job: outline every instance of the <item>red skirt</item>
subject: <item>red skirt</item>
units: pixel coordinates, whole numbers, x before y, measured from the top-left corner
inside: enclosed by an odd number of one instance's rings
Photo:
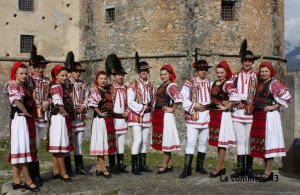
[[[114,125],[113,118],[104,118],[106,125],[108,146],[108,154],[111,154],[117,151],[116,142],[115,130]]]
[[[219,134],[220,130],[221,120],[223,111],[221,110],[210,110],[209,114],[210,114],[209,132],[209,145],[210,145],[218,147]]]
[[[152,114],[152,130],[153,128],[152,135],[152,142],[151,146],[152,148],[157,150],[162,151],[163,132],[164,126],[164,114],[165,114],[164,110],[160,109],[155,109]]]
[[[254,110],[253,113],[253,120],[251,129],[250,134],[250,139],[251,155],[252,157],[256,157],[265,158],[265,142],[266,122],[266,114],[268,114],[264,111],[260,111]]]

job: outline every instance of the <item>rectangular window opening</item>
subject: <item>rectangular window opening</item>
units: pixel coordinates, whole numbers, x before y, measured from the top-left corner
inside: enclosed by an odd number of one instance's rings
[[[20,53],[30,53],[31,48],[33,43],[34,43],[34,36],[32,35],[21,35],[20,44]]]
[[[222,0],[221,9],[222,7],[221,14],[221,19],[224,21],[234,21],[236,20],[235,11],[235,5],[236,1],[230,0]]]
[[[22,11],[29,11],[33,12],[34,10],[34,0],[19,0],[19,10]]]
[[[106,13],[105,11],[106,17],[106,23],[115,23],[115,8],[110,8],[106,9]]]

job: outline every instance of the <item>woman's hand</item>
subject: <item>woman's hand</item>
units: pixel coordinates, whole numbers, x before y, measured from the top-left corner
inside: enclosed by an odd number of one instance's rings
[[[81,105],[77,105],[76,108],[76,112],[81,113],[86,109],[85,105],[83,104],[79,104]]]
[[[194,105],[194,109],[196,109],[198,111],[202,112],[206,111],[206,106],[203,105],[199,103],[197,103]]]
[[[106,118],[108,116],[107,112],[101,112],[97,114],[99,115],[97,116],[100,116]]]
[[[265,106],[264,109],[265,112],[271,111],[276,109],[280,106],[277,104],[275,104],[271,106]]]
[[[65,117],[68,117],[70,115],[66,112],[61,112],[60,114]]]
[[[27,112],[23,112],[25,113],[20,113],[17,115],[22,116],[32,117],[32,115]]]
[[[236,107],[239,109],[244,109],[245,108],[245,104],[241,103],[238,103],[237,105],[236,103]]]
[[[127,111],[125,112],[121,115],[125,118],[129,117],[128,116],[128,112]]]
[[[168,113],[173,113],[174,112],[174,108],[172,107],[163,106],[162,109],[163,110]]]
[[[42,101],[42,105],[43,109],[42,107],[43,111],[46,111],[48,109],[50,102],[48,101]]]
[[[224,110],[223,111],[228,109],[228,107],[226,106],[221,105],[223,104],[218,103],[217,106],[220,110]]]
[[[93,87],[91,88],[90,89],[90,93],[92,93],[96,91],[97,89],[97,87]]]

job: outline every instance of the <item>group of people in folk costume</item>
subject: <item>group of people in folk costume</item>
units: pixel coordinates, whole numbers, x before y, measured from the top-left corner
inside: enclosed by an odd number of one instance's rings
[[[90,145],[90,155],[97,155],[97,163],[96,176],[101,176],[109,178],[114,174],[127,173],[124,163],[125,140],[128,126],[132,126],[133,140],[131,155],[132,166],[131,173],[139,176],[143,172],[153,173],[146,165],[146,151],[149,132],[152,125],[151,147],[156,150],[164,152],[162,164],[156,174],[163,174],[173,170],[171,155],[172,151],[181,149],[174,113],[180,103],[185,111],[187,138],[185,154],[184,169],[178,178],[185,178],[191,174],[193,157],[196,144],[198,139],[196,171],[202,174],[208,174],[203,165],[206,151],[207,143],[218,148],[218,163],[214,171],[208,175],[212,178],[226,174],[224,163],[227,146],[237,145],[238,170],[230,177],[238,177],[242,176],[255,177],[252,170],[253,157],[265,158],[266,167],[261,181],[267,181],[273,178],[272,167],[273,157],[285,156],[285,150],[278,107],[282,105],[286,107],[292,98],[287,89],[280,81],[273,79],[277,71],[270,62],[262,62],[257,73],[251,68],[256,58],[248,48],[246,39],[241,46],[240,53],[242,68],[233,75],[227,62],[223,60],[214,68],[218,80],[211,82],[207,79],[207,72],[210,67],[205,60],[197,60],[197,49],[195,53],[195,61],[192,65],[196,73],[194,77],[187,79],[180,91],[175,81],[176,75],[171,65],[165,63],[160,70],[160,76],[162,84],[155,88],[148,78],[151,68],[147,62],[140,60],[136,52],[136,71],[140,76],[128,86],[123,85],[126,72],[116,54],[110,54],[105,61],[106,71],[100,69],[96,74],[94,81],[95,87],[88,89],[87,85],[80,79],[81,73],[85,71],[80,63],[74,61],[74,56],[72,52],[68,53],[65,66],[57,65],[51,70],[52,80],[44,77],[44,71],[48,63],[43,56],[37,54],[35,46],[33,44],[29,65],[33,66],[34,72],[28,76],[28,67],[23,62],[15,62],[10,73],[10,81],[5,85],[4,92],[8,94],[11,106],[11,150],[9,159],[13,166],[14,179],[12,185],[13,189],[25,188],[32,191],[37,192],[43,184],[43,180],[40,176],[38,154],[41,138],[49,120],[47,151],[52,152],[53,169],[52,178],[72,182],[71,178],[78,174],[93,175],[83,167],[82,150],[82,140],[85,127],[85,118],[88,107],[94,110]],[[72,171],[70,152],[74,151],[75,167],[75,175]],[[106,169],[104,157],[108,153],[109,171]],[[112,74],[115,80],[110,85],[106,82]],[[20,171],[24,175],[25,183],[20,179]]]

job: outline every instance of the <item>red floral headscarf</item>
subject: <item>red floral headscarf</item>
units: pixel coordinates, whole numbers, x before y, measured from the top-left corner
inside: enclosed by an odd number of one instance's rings
[[[96,74],[94,82],[94,83],[98,88],[98,81],[97,81],[100,74],[104,74],[107,75],[106,71],[102,70],[99,70]]]
[[[265,61],[261,63],[259,67],[259,71],[260,73],[260,69],[263,67],[267,67],[271,72],[271,73],[270,77],[273,78],[277,73],[277,71],[270,62]]]
[[[18,61],[14,63],[10,73],[10,80],[16,80],[16,76],[15,75],[17,70],[20,66],[25,65],[25,64],[19,61]]]
[[[229,80],[232,76],[232,72],[228,64],[224,59],[223,61],[222,61],[217,65],[223,67],[227,73],[226,76],[226,80]]]
[[[174,71],[173,70],[172,66],[169,64],[164,64],[162,68],[163,69],[167,69],[171,76],[170,79],[171,82],[174,82],[176,79],[176,75]]]
[[[60,71],[64,68],[65,68],[65,67],[58,64],[51,70],[51,72],[52,80],[50,85],[54,85],[52,84],[56,83],[57,80],[56,77]]]

